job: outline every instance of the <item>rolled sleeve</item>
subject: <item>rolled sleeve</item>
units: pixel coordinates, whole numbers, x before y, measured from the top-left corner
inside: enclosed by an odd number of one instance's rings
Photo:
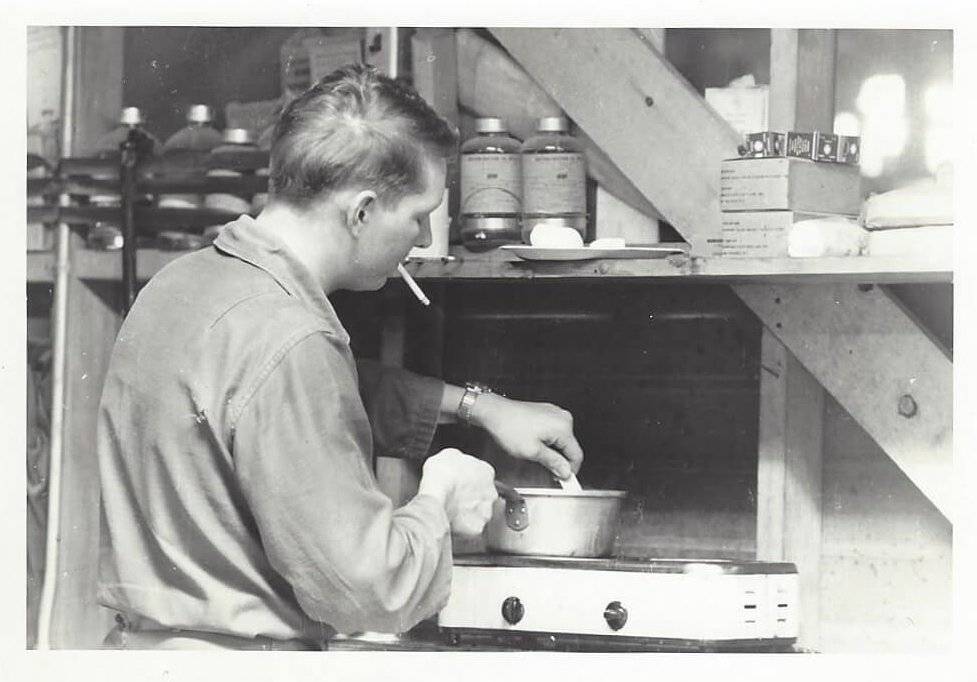
[[[371,457],[370,423],[359,396],[356,375],[348,349],[326,333],[317,332],[304,337],[287,350],[254,391],[239,416],[234,435],[235,468],[272,567],[289,582],[302,609],[314,620],[325,622],[341,632],[372,631],[402,632],[441,609],[446,601],[450,587],[451,552],[448,520],[438,500],[421,495],[397,510],[378,488],[369,465]],[[418,432],[405,436],[404,447],[417,447]]]
[[[359,389],[370,421],[376,454],[384,456],[405,459],[421,460],[428,456],[437,426],[444,389],[444,381],[418,375],[400,368],[384,366],[375,361],[363,359],[358,361]]]

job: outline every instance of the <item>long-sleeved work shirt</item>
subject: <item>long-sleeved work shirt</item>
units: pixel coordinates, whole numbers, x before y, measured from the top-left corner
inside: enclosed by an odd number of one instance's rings
[[[451,551],[448,521],[439,500],[421,494],[398,510],[378,488],[371,467],[374,448],[382,455],[421,459],[428,451],[437,422],[444,383],[398,370],[354,363],[347,334],[314,277],[275,236],[246,216],[225,227],[212,247],[180,258],[163,269],[143,289],[120,330],[105,381],[99,413],[97,443],[102,493],[102,540],[99,600],[148,628],[287,640],[321,641],[337,631],[402,631],[439,611],[450,588]]]

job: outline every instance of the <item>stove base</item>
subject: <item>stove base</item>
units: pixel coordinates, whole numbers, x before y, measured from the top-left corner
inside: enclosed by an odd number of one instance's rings
[[[462,649],[611,653],[633,652],[684,653],[794,653],[795,638],[756,639],[740,640],[706,641],[660,638],[587,635],[583,636],[560,633],[536,633],[458,628],[440,628],[446,644]]]

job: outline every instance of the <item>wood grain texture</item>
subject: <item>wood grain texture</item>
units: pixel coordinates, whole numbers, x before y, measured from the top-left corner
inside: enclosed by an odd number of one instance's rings
[[[116,307],[107,304],[106,299],[119,299],[120,290],[117,285],[103,282],[90,285],[71,275],[68,285],[68,342],[66,352],[65,417],[61,501],[58,535],[59,551],[59,573],[51,630],[52,648],[90,648],[99,646],[112,625],[112,613],[97,604],[96,598],[100,529],[99,503],[100,489],[95,437],[98,403],[112,348],[121,320]],[[72,235],[72,249],[80,249],[81,239]]]
[[[734,290],[850,414],[866,430],[947,519],[952,519],[952,362],[888,295],[877,286],[865,290],[853,285],[736,285]],[[910,417],[899,414],[899,401],[903,395],[911,395],[918,411]]]
[[[462,106],[480,116],[497,116],[505,119],[514,135],[524,140],[535,132],[536,119],[545,116],[560,116],[564,113],[560,106],[517,64],[505,52],[468,29],[459,29],[457,33],[459,84],[459,101]],[[600,186],[631,207],[647,216],[658,218],[658,211],[618,168],[596,142],[589,137],[585,131],[578,129],[574,134],[583,147],[588,173]]]
[[[815,131],[832,132],[834,123],[834,84],[836,41],[836,34],[834,30],[798,29],[771,29],[771,74],[769,112],[769,128],[776,131]]]
[[[817,648],[819,640],[819,619],[822,506],[822,446],[824,390],[783,344],[765,329],[762,336],[757,501],[757,559],[768,561],[787,561],[797,564],[800,580],[802,612],[799,645],[807,648]]]
[[[692,245],[694,255],[713,252],[720,237],[719,212],[719,175],[721,159],[736,156],[739,137],[703,100],[674,67],[639,34],[629,29],[543,29],[499,28],[491,30],[509,52],[605,153],[643,195]]]
[[[416,278],[444,280],[474,279],[587,278],[653,278],[674,281],[708,281],[720,283],[781,282],[806,283],[864,282],[887,283],[910,282],[952,282],[952,261],[923,254],[911,257],[861,257],[744,259],[734,258],[684,258],[637,260],[601,260],[570,262],[528,262],[506,252],[498,250],[481,254],[472,253],[461,247],[451,247],[450,254],[454,260],[413,260],[406,267]],[[80,278],[92,280],[118,280],[121,276],[121,265],[118,253],[82,249],[73,254],[73,268]],[[186,252],[140,249],[138,257],[139,277],[146,281],[172,260],[182,256]],[[44,256],[39,256],[28,270],[44,277]]]
[[[54,648],[91,648],[99,645],[111,626],[111,613],[97,604],[96,598],[100,529],[99,505],[100,493],[95,440],[97,410],[104,376],[120,320],[115,308],[104,303],[106,295],[111,301],[118,293],[118,287],[100,283],[88,285],[71,272],[67,286],[67,334],[63,437],[64,444],[58,537],[58,572],[49,643]],[[78,29],[75,94],[74,99],[74,143],[67,153],[76,156],[88,154],[97,138],[116,124],[122,101],[123,29],[115,27],[87,27]],[[82,248],[82,238],[72,234],[69,248],[72,255]],[[96,292],[96,288],[109,289],[108,293]]]
[[[71,151],[72,156],[90,156],[94,151],[94,146],[99,137],[116,126],[123,101],[123,63],[124,29],[120,27],[102,27],[94,26],[78,28],[78,48],[76,94],[74,129],[74,147]]]

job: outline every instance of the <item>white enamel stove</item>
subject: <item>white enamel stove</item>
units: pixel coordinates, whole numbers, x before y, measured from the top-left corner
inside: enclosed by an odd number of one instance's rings
[[[457,642],[522,643],[526,646],[569,649],[702,650],[789,650],[798,637],[798,575],[794,564],[712,560],[608,559],[578,559],[493,555],[456,556],[450,598],[437,621],[442,632]]]

